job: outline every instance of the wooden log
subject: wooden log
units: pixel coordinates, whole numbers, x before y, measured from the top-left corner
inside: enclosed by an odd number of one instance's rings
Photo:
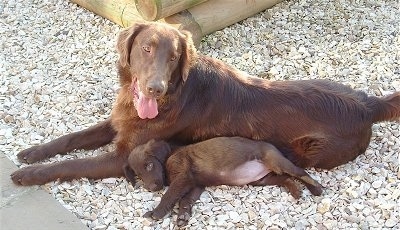
[[[90,11],[91,11],[120,25],[124,27],[127,27],[138,21],[144,21],[144,20],[137,11],[134,0],[70,0],[70,1],[83,7]]]
[[[193,35],[193,39],[196,45],[198,45],[204,35],[208,34],[221,29],[253,15],[266,9],[271,7],[276,4],[284,0],[211,0],[195,6],[189,9],[165,18],[159,20],[157,21],[168,23],[179,29],[184,29],[190,31]],[[127,27],[138,21],[145,21],[139,14],[135,6],[133,0],[71,0],[71,1],[124,27]]]
[[[166,17],[170,16],[179,12],[185,10],[208,0],[135,0],[137,10],[142,17],[146,20],[153,21]]]
[[[141,22],[145,21],[140,15],[137,10],[135,5],[134,0],[69,0],[72,2],[79,5],[92,12],[110,20],[111,21],[123,27],[127,27],[131,26],[134,22]],[[176,14],[167,21],[173,26],[177,28],[183,28],[189,31],[193,34],[193,39],[195,44],[199,44],[203,35],[197,23],[190,18],[190,14],[185,13]],[[166,22],[163,18],[159,22]]]
[[[167,22],[181,21],[182,27],[184,28],[188,25],[193,28],[193,25],[189,25],[192,23],[197,23],[202,35],[205,35],[221,29],[242,20],[271,7],[278,3],[282,2],[284,0],[211,0],[193,7],[183,12],[171,16],[164,19]],[[184,18],[186,19],[176,19],[177,17]],[[187,20],[193,21],[189,24]]]

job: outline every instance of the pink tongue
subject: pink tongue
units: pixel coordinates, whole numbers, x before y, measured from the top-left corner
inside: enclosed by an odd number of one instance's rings
[[[158,108],[156,99],[152,98],[146,98],[143,93],[139,90],[138,95],[138,99],[136,108],[138,113],[138,116],[142,119],[147,119],[145,118],[151,119],[155,118],[158,114]]]

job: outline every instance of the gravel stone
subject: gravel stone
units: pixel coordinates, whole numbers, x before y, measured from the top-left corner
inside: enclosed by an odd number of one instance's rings
[[[115,48],[116,38],[121,28],[113,23],[67,1],[48,0],[36,1],[11,0],[0,2],[0,68],[2,75],[0,79],[0,151],[20,166],[15,154],[29,146],[46,142],[65,134],[81,130],[107,118],[119,87],[115,64],[118,57]],[[382,96],[400,89],[400,6],[398,0],[359,0],[355,1],[335,0],[302,0],[283,2],[261,13],[205,37],[198,50],[202,53],[220,59],[244,72],[272,80],[329,79],[343,83],[373,95]],[[235,187],[223,186],[207,188],[193,209],[193,214],[187,229],[399,229],[400,198],[400,123],[386,122],[374,125],[370,146],[365,153],[353,161],[328,171],[309,169],[308,172],[325,186],[321,197],[314,197],[306,190],[297,202],[284,189],[277,187]],[[176,215],[167,215],[165,219],[153,222],[141,216],[156,206],[165,192],[152,193],[145,190],[140,181],[134,187],[121,177],[101,180],[82,179],[64,183],[54,182],[41,186],[91,229],[174,229]],[[62,160],[94,156],[114,149],[111,145],[92,151],[75,151],[68,155],[55,157],[42,163],[58,162]]]

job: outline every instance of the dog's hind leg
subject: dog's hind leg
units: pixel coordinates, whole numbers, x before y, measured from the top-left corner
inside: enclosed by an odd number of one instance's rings
[[[320,195],[322,192],[322,186],[316,181],[307,174],[303,169],[296,166],[290,161],[284,157],[280,151],[272,145],[265,143],[262,148],[262,155],[261,159],[262,161],[268,169],[279,175],[287,174],[297,179],[305,185],[310,191],[314,195]]]
[[[248,184],[250,185],[257,186],[266,186],[275,185],[280,186],[286,188],[295,199],[299,199],[301,194],[301,192],[297,184],[292,178],[292,177],[286,174],[278,175],[273,172],[271,172],[264,177],[259,180],[258,180]]]
[[[282,149],[287,159],[288,159],[296,165],[302,168],[315,167],[317,168],[330,169],[348,162],[355,159],[359,155],[364,153],[369,144],[371,135],[371,127],[367,127],[362,130],[354,133],[349,137],[333,136],[333,135],[322,137],[324,136],[306,136],[298,138],[291,142],[290,149]]]

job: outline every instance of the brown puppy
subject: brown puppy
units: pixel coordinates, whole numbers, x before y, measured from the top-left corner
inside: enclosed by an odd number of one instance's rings
[[[133,150],[124,169],[127,178],[135,183],[135,173],[143,180],[145,187],[152,191],[159,190],[167,183],[171,186],[162,198],[160,204],[152,211],[145,214],[155,219],[160,219],[172,209],[175,203],[185,197],[185,201],[191,196],[197,198],[206,186],[227,185],[239,186],[248,184],[257,185],[273,185],[278,181],[280,185],[287,187],[293,196],[298,199],[300,195],[299,188],[292,182],[292,177],[302,182],[310,190],[313,195],[320,195],[322,191],[321,185],[310,177],[304,170],[296,166],[283,156],[281,152],[272,145],[262,141],[256,141],[239,137],[219,137],[179,148],[168,157],[170,151],[169,144],[163,141],[151,141],[144,145],[139,146]],[[179,212],[177,221],[179,226],[186,224],[190,215],[190,207],[195,200],[191,199],[191,204],[180,204]],[[274,178],[284,175],[288,178],[276,180]],[[163,168],[164,163],[166,163],[165,176]]]
[[[314,167],[330,169],[354,159],[365,151],[370,141],[372,124],[379,121],[398,119],[400,115],[400,92],[381,98],[367,95],[363,92],[354,90],[344,85],[324,80],[284,81],[273,81],[247,76],[218,60],[201,55],[197,55],[190,35],[165,24],[155,23],[138,23],[120,34],[117,45],[120,56],[118,64],[121,87],[110,119],[82,131],[66,135],[47,143],[29,148],[17,154],[20,161],[31,163],[59,154],[64,154],[75,149],[94,149],[115,140],[115,151],[90,158],[76,159],[50,164],[35,165],[19,169],[11,175],[13,182],[22,185],[42,184],[55,180],[69,180],[86,177],[95,179],[124,176],[123,167],[130,153],[135,147],[152,139],[171,141],[190,144],[220,136],[239,136],[271,143],[288,159],[301,168]]]

